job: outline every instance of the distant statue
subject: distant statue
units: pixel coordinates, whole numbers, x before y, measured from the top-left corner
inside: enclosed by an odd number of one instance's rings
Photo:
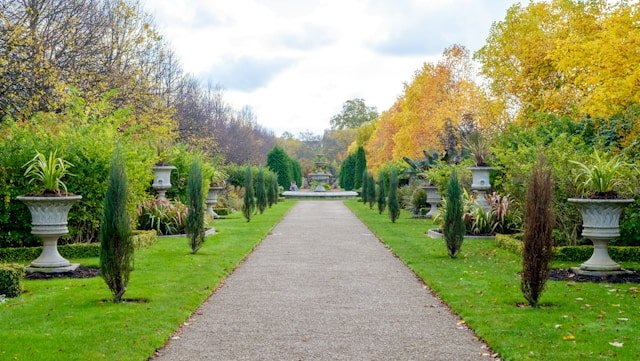
[[[290,185],[290,186],[289,190],[292,191],[298,191],[298,187],[295,181],[292,181]]]

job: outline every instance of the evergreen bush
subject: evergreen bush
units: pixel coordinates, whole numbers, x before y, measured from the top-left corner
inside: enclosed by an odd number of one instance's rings
[[[553,226],[552,201],[553,197],[552,192],[551,171],[546,168],[544,157],[541,153],[533,171],[529,182],[526,201],[525,224],[522,255],[523,269],[521,276],[521,289],[525,298],[532,307],[538,307],[538,300],[544,288],[550,269],[550,265],[553,255],[553,247],[552,234]]]
[[[363,146],[359,146],[356,152],[354,170],[354,189],[360,189],[363,185],[363,179],[362,174],[366,171],[367,167],[366,160],[366,155]]]
[[[361,180],[361,192],[360,197],[361,195],[361,201],[366,205],[368,201],[369,194],[368,189],[367,189],[369,185],[368,180],[368,173],[366,170],[362,173]]]
[[[356,157],[355,153],[351,153],[344,160],[340,169],[340,176],[339,181],[342,188],[347,191],[350,191],[354,189],[355,177],[355,165]]]
[[[202,170],[200,165],[200,161],[196,158],[192,163],[187,182],[187,196],[188,212],[185,230],[188,236],[192,254],[195,254],[205,241],[204,209],[203,198],[204,198],[203,185],[203,179]]]
[[[466,230],[463,218],[463,205],[461,187],[458,179],[457,172],[454,171],[451,175],[447,184],[447,191],[445,195],[446,205],[443,216],[444,220],[443,230],[443,234],[447,247],[449,256],[452,258],[456,257],[461,248]]]
[[[255,203],[253,181],[253,176],[252,171],[250,166],[246,166],[244,181],[243,215],[249,223],[250,221],[255,209]]]
[[[377,199],[377,203],[379,214],[383,213],[386,207],[386,199],[385,192],[384,177],[381,175],[379,178],[378,184]]]
[[[118,148],[114,153],[108,180],[108,184],[104,200],[104,208],[103,219],[100,229],[101,250],[100,255],[100,267],[102,276],[113,295],[113,302],[120,302],[128,284],[130,273],[133,267],[133,260],[134,246],[132,240],[132,234],[127,207],[128,187],[124,161],[121,156]]]
[[[22,292],[22,285],[21,280],[24,275],[24,269],[21,265],[15,264],[5,264],[0,266],[0,295],[3,295],[8,298],[15,297],[19,296]]]
[[[264,171],[261,167],[257,175],[256,184],[256,197],[257,207],[261,215],[267,207],[267,196],[265,186],[265,178]]]
[[[398,199],[398,175],[396,170],[392,169],[390,173],[389,190],[389,194],[387,198],[388,209],[389,211],[389,217],[394,224],[398,218],[400,214],[400,209]]]
[[[267,171],[265,178],[266,198],[268,207],[271,208],[277,201],[277,195],[276,191],[277,183],[277,179],[274,179],[274,175],[271,171]]]
[[[267,167],[278,175],[278,184],[285,189],[289,189],[291,182],[293,179],[293,172],[292,163],[289,157],[285,151],[281,148],[279,146],[275,146],[267,155]]]
[[[368,182],[367,189],[368,195],[367,197],[369,204],[370,209],[373,209],[373,207],[376,202],[376,183],[373,176],[370,174],[368,174],[367,181]]]

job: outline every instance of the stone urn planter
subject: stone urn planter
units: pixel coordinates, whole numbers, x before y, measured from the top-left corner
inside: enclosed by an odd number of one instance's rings
[[[67,222],[68,213],[74,203],[80,200],[83,197],[79,195],[68,195],[66,196],[18,196],[17,199],[25,203],[30,211],[32,219],[32,226],[31,233],[41,238],[43,242],[43,250],[39,257],[30,264],[25,270],[29,272],[61,273],[75,270],[79,264],[72,264],[60,255],[57,248],[57,241],[60,236],[68,233]]]
[[[423,185],[421,188],[425,190],[427,194],[427,202],[430,206],[430,211],[426,214],[426,218],[430,219],[436,216],[439,212],[438,208],[441,201],[441,197],[437,187],[432,185]]]
[[[171,188],[170,177],[171,171],[177,169],[176,167],[168,165],[157,165],[153,167],[154,173],[154,180],[152,186],[158,193],[158,199],[166,199],[165,195],[167,190]]]
[[[583,220],[583,230],[582,234],[593,242],[594,246],[594,250],[590,259],[580,265],[577,271],[594,274],[624,272],[618,264],[610,258],[607,247],[610,240],[620,235],[619,230],[619,219],[622,211],[626,205],[633,202],[633,199],[600,199],[578,198],[569,198],[568,201],[576,206],[580,212]]]
[[[490,172],[497,168],[486,166],[476,166],[467,168],[472,171],[472,183],[471,188],[477,195],[476,201],[479,207],[488,212],[491,208],[486,199],[486,192],[491,189],[490,178]]]
[[[205,202],[207,206],[207,211],[212,217],[216,219],[221,217],[213,210],[213,208],[218,201],[218,197],[221,192],[225,189],[225,187],[217,185],[215,186],[211,186],[208,191],[206,202]]]

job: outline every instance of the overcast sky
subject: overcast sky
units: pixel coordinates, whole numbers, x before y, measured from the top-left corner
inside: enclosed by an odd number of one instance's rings
[[[296,134],[307,129],[319,134],[329,127],[329,119],[341,110],[342,105],[347,99],[363,98],[368,105],[377,107],[380,112],[389,108],[402,91],[404,83],[410,82],[413,74],[423,63],[437,60],[444,49],[455,43],[463,44],[472,51],[479,49],[487,38],[491,24],[504,18],[506,11],[516,0],[260,0],[145,0],[145,8],[154,16],[158,29],[178,55],[185,70],[203,81],[220,85],[225,91],[225,99],[238,109],[247,104],[253,109],[260,124],[275,131],[276,135],[289,131]]]

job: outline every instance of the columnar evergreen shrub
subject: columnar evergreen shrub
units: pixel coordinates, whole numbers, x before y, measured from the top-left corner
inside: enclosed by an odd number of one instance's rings
[[[367,189],[369,185],[368,180],[368,173],[365,169],[362,174],[361,179],[361,201],[365,204],[365,206],[368,201],[369,194],[368,189]]]
[[[204,220],[203,189],[203,181],[202,170],[198,159],[194,159],[189,174],[187,184],[187,199],[188,209],[187,220],[185,229],[188,235],[192,252],[193,253],[197,252],[204,242],[205,238]]]
[[[400,214],[400,210],[397,191],[398,191],[398,177],[397,172],[394,167],[390,173],[389,190],[389,194],[387,198],[387,202],[389,211],[389,216],[393,224],[397,220]]]
[[[357,148],[356,155],[354,173],[354,189],[360,189],[363,185],[363,179],[362,174],[366,171],[367,167],[366,160],[366,155],[363,146],[360,146]]]
[[[289,189],[291,181],[293,180],[293,174],[292,163],[289,157],[283,149],[276,145],[267,155],[267,167],[278,175],[278,184],[285,189]]]
[[[24,275],[24,269],[21,265],[15,264],[7,264],[3,265],[0,265],[0,295],[3,295],[8,298],[15,297],[19,296],[22,292],[22,285],[21,280]]]
[[[292,171],[292,180],[295,181],[298,186],[302,186],[302,171],[300,163],[296,160],[294,159],[290,159]]]
[[[113,295],[113,302],[120,302],[129,282],[129,276],[133,266],[134,245],[131,238],[132,234],[127,206],[128,187],[124,161],[121,156],[119,149],[115,150],[109,173],[108,184],[104,200],[103,220],[100,229],[101,250],[100,255],[100,267],[102,276]]]
[[[463,242],[464,236],[466,232],[463,217],[464,212],[461,188],[460,184],[458,180],[457,172],[454,171],[449,178],[447,185],[447,191],[445,195],[446,205],[444,212],[444,216],[443,234],[447,247],[449,256],[454,259],[460,250]]]
[[[247,166],[246,168],[244,180],[244,195],[243,212],[244,216],[249,223],[250,221],[255,209],[255,203],[253,181],[253,176],[252,171],[250,166]]]
[[[345,190],[349,191],[354,189],[355,177],[355,167],[356,157],[355,153],[351,153],[344,160],[340,169],[340,186]]]
[[[257,175],[256,184],[256,195],[257,207],[261,215],[267,207],[267,196],[265,186],[265,178],[264,171],[261,167]]]
[[[272,180],[271,184],[273,196],[273,204],[277,204],[279,201],[279,187],[277,175],[276,173],[271,173]]]
[[[369,204],[370,209],[373,209],[373,207],[376,202],[376,183],[373,176],[370,174],[368,174],[367,181],[368,183],[367,188],[368,196],[367,196]]]
[[[277,187],[277,180],[272,172],[267,171],[265,178],[266,198],[268,207],[271,208],[273,204],[277,203],[277,191],[275,187]]]
[[[545,165],[545,158],[540,154],[529,182],[526,201],[525,224],[522,255],[523,269],[521,276],[521,289],[525,298],[532,307],[538,307],[538,300],[544,288],[550,268],[550,263],[553,256],[553,245],[552,236],[553,224],[552,201],[553,197],[552,192],[551,172]]]
[[[379,213],[379,215],[383,213],[386,207],[386,198],[385,191],[384,178],[381,174],[378,181],[377,200],[377,205]]]

